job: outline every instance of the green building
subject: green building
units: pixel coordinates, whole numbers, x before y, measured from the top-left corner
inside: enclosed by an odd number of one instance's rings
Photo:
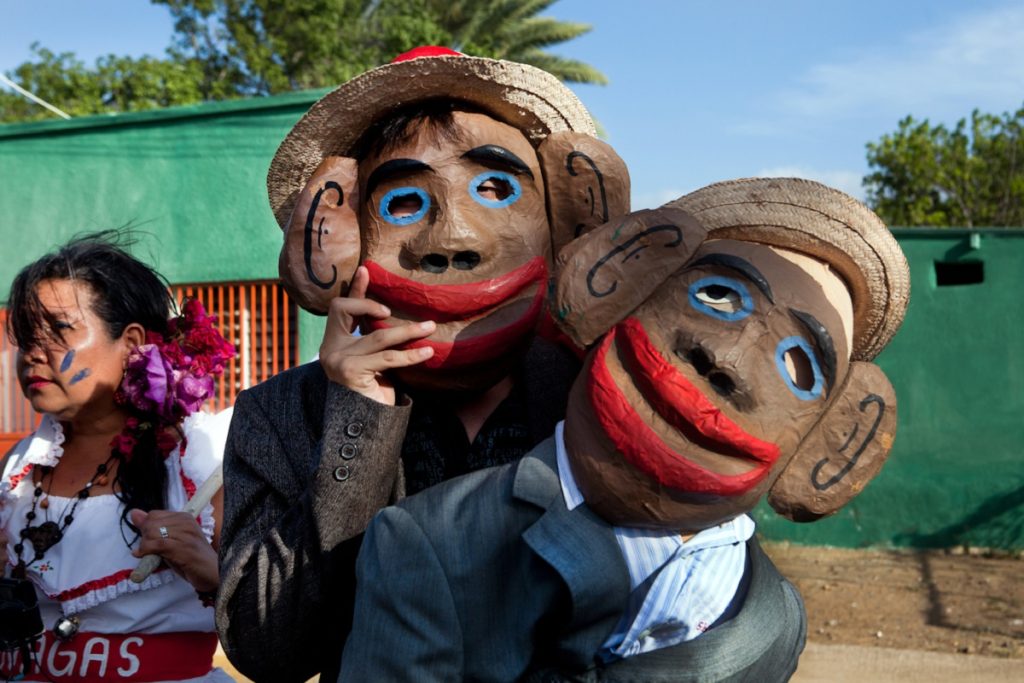
[[[0,297],[6,299],[10,282],[20,267],[76,233],[130,225],[139,231],[135,253],[157,267],[181,295],[196,296],[220,315],[225,334],[238,344],[240,355],[220,389],[219,406],[230,404],[236,392],[315,355],[322,330],[323,320],[296,309],[276,283],[281,234],[267,206],[264,174],[280,139],[322,92],[308,92],[261,99],[65,121],[0,126],[0,209],[4,258],[0,260]],[[811,544],[945,547],[955,545],[1024,549],[1024,306],[1014,284],[1024,269],[1024,230],[920,230],[895,230],[911,265],[912,301],[903,329],[879,360],[898,391],[899,428],[890,461],[864,494],[834,517],[805,526],[778,519],[764,506],[756,514],[764,536]],[[13,351],[5,340],[0,345],[0,447],[31,427],[32,416],[26,409],[13,374]]]

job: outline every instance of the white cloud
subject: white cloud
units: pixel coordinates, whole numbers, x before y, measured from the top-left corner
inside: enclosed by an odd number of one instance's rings
[[[812,67],[801,79],[805,87],[782,94],[779,100],[790,113],[806,117],[838,117],[861,114],[867,110],[903,115],[907,112],[932,112],[960,117],[966,115],[964,104],[990,111],[1001,111],[1019,106],[1024,82],[1024,6],[1015,5],[978,14],[958,16],[954,22],[910,35],[902,43],[884,47],[844,63],[827,63]]]
[[[859,172],[846,170],[818,170],[797,166],[781,166],[764,169],[757,173],[756,177],[794,177],[815,180],[829,186],[842,191],[854,197],[863,201],[866,196],[861,186],[862,176]]]

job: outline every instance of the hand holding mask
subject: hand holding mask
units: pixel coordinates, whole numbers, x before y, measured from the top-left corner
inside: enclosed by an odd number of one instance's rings
[[[533,333],[543,308],[552,251],[590,229],[628,211],[629,179],[624,164],[609,146],[593,137],[592,123],[575,98],[547,73],[521,65],[432,52],[428,57],[409,57],[367,73],[378,89],[402,104],[358,101],[347,89],[364,94],[364,84],[346,85],[322,100],[297,124],[276,155],[268,180],[272,206],[286,236],[280,259],[281,279],[291,295],[307,310],[326,314],[333,300],[347,295],[358,265],[367,267],[369,299],[389,307],[387,312],[345,305],[328,325],[339,330],[358,315],[365,335],[401,328],[400,342],[372,343],[371,355],[390,349],[431,349],[421,356],[405,354],[373,365],[374,372],[393,369],[406,384],[431,389],[484,389],[506,374]],[[419,332],[408,324],[429,320],[437,323],[430,332]],[[421,95],[396,91],[412,81],[425,90]],[[330,347],[351,345],[343,339]],[[345,125],[334,123],[343,113]],[[437,100],[438,91],[451,95]]]

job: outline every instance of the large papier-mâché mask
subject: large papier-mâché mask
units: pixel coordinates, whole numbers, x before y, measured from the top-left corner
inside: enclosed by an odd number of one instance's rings
[[[536,150],[519,130],[484,114],[454,111],[454,135],[440,134],[431,123],[414,124],[405,141],[357,161],[339,157],[326,159],[302,192],[287,232],[281,259],[282,279],[306,309],[323,312],[333,296],[344,295],[357,264],[363,263],[371,274],[368,295],[391,308],[392,318],[366,322],[365,332],[411,320],[434,320],[439,325],[429,338],[411,344],[432,346],[435,354],[422,365],[397,372],[408,383],[426,388],[469,389],[484,387],[508,372],[542,315],[552,251],[578,235],[628,210],[628,173],[610,147],[584,134],[561,133],[550,136]]]
[[[573,471],[589,505],[613,523],[698,531],[750,510],[765,493],[780,512],[807,521],[836,510],[876,474],[889,450],[895,425],[895,401],[891,387],[876,365],[849,362],[853,307],[843,282],[821,262],[795,252],[734,240],[710,240],[698,248],[704,233],[687,216],[661,211],[657,220],[641,216],[599,229],[559,255],[567,264],[559,279],[554,303],[569,331],[582,345],[596,341],[600,328],[611,329],[595,346],[571,395],[565,435]],[[662,237],[630,259],[621,258],[641,235]],[[680,227],[679,245],[665,240],[668,224]]]

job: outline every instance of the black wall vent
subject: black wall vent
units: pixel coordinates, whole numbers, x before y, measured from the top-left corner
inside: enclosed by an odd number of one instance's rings
[[[984,263],[980,261],[942,262],[935,261],[936,282],[938,286],[957,286],[979,284],[984,283]]]

